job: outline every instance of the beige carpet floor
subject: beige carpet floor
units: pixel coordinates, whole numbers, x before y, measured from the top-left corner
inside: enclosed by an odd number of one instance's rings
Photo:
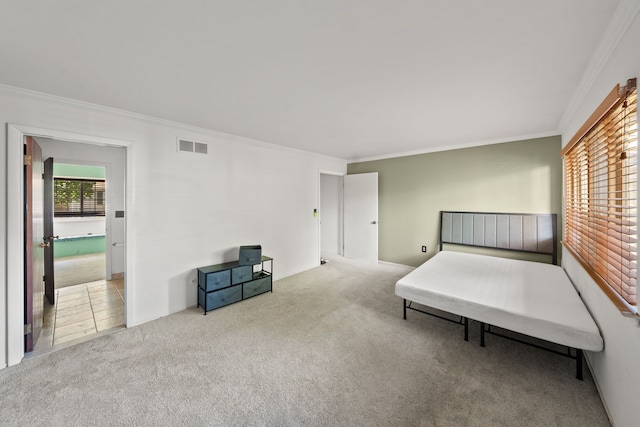
[[[325,265],[274,283],[274,291],[203,315],[201,310],[195,308],[99,338],[89,342],[35,358],[0,371],[0,426],[101,426],[105,425],[166,426],[555,426],[606,426],[610,424],[588,371],[583,382],[574,378],[574,361],[497,337],[488,337],[486,349],[478,345],[478,324],[472,323],[469,343],[462,339],[462,327],[412,311],[403,321],[401,300],[394,295],[394,284],[407,270],[384,265],[369,266],[356,262],[332,259]]]

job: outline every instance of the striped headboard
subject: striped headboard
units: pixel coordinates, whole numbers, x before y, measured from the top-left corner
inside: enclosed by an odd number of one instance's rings
[[[557,214],[527,214],[441,211],[440,238],[440,251],[444,243],[518,251],[551,255],[553,264],[557,264]]]

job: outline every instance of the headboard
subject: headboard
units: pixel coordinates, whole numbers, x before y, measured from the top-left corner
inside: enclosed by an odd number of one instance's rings
[[[551,255],[553,264],[557,264],[557,214],[529,214],[441,211],[440,226],[440,251],[444,243],[480,247],[486,247],[490,248]]]

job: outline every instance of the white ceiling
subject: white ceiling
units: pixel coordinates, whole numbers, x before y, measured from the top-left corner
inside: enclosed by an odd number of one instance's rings
[[[619,0],[187,0],[176,1],[130,0],[88,1],[84,0],[1,0],[0,27],[0,83],[66,97],[349,160],[372,158],[557,134],[560,123]]]

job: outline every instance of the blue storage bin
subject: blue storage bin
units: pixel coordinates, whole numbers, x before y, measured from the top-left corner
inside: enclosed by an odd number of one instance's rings
[[[253,265],[261,263],[261,245],[249,245],[247,246],[241,246],[239,250],[239,265],[244,266],[249,265]]]

